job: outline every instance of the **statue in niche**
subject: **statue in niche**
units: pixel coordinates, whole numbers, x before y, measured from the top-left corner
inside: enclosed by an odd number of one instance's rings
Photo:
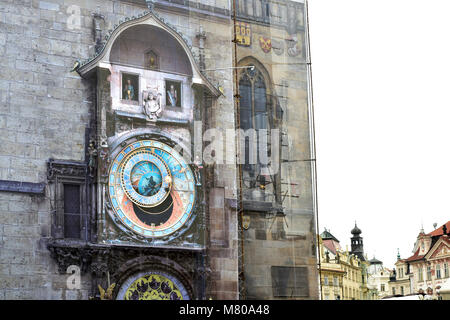
[[[172,81],[166,81],[166,105],[168,105],[174,107],[181,107],[181,101],[180,96],[181,88],[181,84],[180,82]]]
[[[151,89],[148,85],[147,90],[143,90],[143,110],[145,115],[146,115],[148,120],[154,121],[161,116],[161,114],[163,110],[161,104],[161,93],[159,93],[157,89]]]
[[[171,84],[170,89],[167,93],[169,97],[169,99],[171,106],[176,106],[177,102],[177,92],[174,87],[174,85],[172,85]]]
[[[154,69],[155,67],[156,69],[156,62],[154,57],[152,55],[149,59],[149,64],[150,68]]]
[[[134,87],[131,83],[131,80],[129,79],[127,79],[127,81],[124,87],[124,89],[123,96],[125,100],[135,100],[134,97]]]
[[[201,176],[200,169],[203,169],[202,163],[198,155],[194,157],[196,158],[195,159],[193,165],[194,172],[193,172],[195,177],[196,183],[197,186],[201,186]]]
[[[145,54],[146,67],[150,69],[154,69],[155,70],[159,69],[158,56],[153,50],[148,50]]]

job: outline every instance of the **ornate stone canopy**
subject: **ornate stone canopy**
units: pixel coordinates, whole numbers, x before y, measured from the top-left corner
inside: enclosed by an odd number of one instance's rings
[[[171,24],[167,22],[155,12],[151,9],[150,11],[146,11],[136,17],[127,18],[119,24],[114,26],[114,29],[109,31],[105,37],[105,41],[102,48],[92,57],[84,61],[78,61],[75,70],[82,78],[88,78],[97,67],[110,68],[111,64],[111,50],[115,42],[124,31],[132,27],[142,25],[146,25],[159,28],[165,31],[177,41],[185,52],[189,60],[192,70],[192,85],[204,87],[213,97],[218,97],[222,94],[201,71],[192,51],[192,47],[187,38]]]

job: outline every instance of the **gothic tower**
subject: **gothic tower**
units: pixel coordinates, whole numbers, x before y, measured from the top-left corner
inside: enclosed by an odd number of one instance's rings
[[[222,300],[245,299],[318,299],[316,251],[316,170],[307,10],[307,1],[241,0],[192,1],[162,0],[28,1],[2,1],[0,15],[8,18],[0,23],[0,137],[2,148],[0,154],[0,299],[117,299]]]

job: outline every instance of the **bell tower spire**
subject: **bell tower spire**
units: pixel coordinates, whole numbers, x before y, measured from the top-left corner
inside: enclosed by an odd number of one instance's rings
[[[351,238],[351,253],[356,255],[363,261],[365,261],[363,246],[363,238],[359,235],[363,232],[357,226],[356,222],[355,220],[355,225],[353,229],[352,228],[351,233],[353,235]]]

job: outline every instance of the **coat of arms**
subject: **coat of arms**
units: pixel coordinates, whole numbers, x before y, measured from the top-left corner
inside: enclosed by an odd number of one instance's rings
[[[270,52],[272,46],[271,40],[272,39],[261,36],[259,38],[259,42],[262,50],[266,53]]]
[[[250,24],[243,22],[237,21],[235,24],[235,31],[237,44],[243,46],[250,46],[251,44],[251,29]]]
[[[154,121],[158,118],[159,118],[163,110],[161,104],[161,93],[159,93],[157,89],[152,89],[148,87],[146,88],[148,89],[143,91],[143,111],[145,115],[146,115],[148,120]]]
[[[248,229],[250,225],[251,220],[249,215],[244,215],[242,218],[242,226],[245,230],[249,230]]]
[[[301,52],[301,49],[299,44],[298,37],[295,35],[291,36],[290,36],[285,40],[287,40],[287,44],[288,48],[287,47],[287,52],[289,56],[294,57],[298,56]]]
[[[272,48],[274,52],[278,55],[280,55],[284,53],[284,42],[279,40],[272,39],[271,44],[272,42]]]

